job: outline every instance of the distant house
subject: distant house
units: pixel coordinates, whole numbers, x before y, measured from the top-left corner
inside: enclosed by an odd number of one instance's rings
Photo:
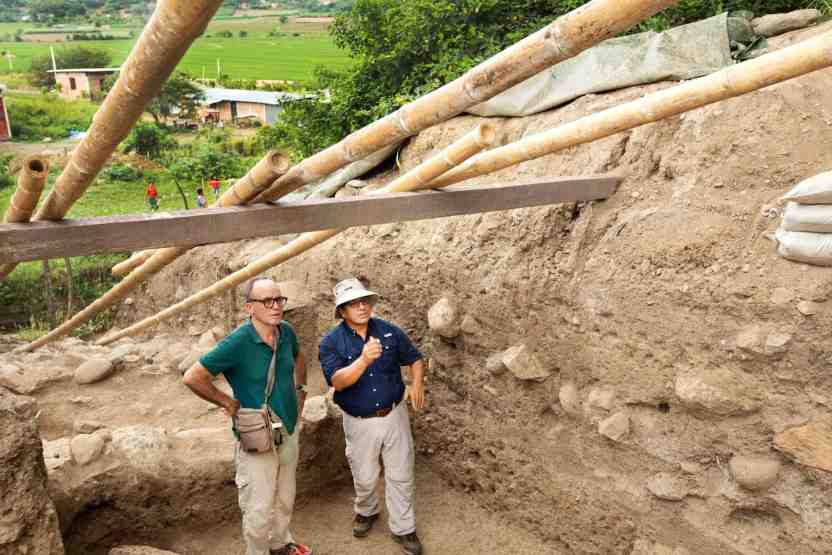
[[[6,87],[4,85],[0,85],[0,140],[9,140],[11,137],[11,124],[8,115],[5,99],[5,91]]]
[[[302,95],[295,93],[215,88],[208,88],[203,90],[205,97],[202,102],[203,106],[199,113],[200,120],[204,123],[209,122],[235,122],[246,119],[257,120],[264,124],[271,124],[276,121],[284,103],[301,97]]]
[[[59,87],[59,93],[61,97],[69,100],[84,98],[96,99],[102,97],[102,83],[109,76],[119,71],[119,68],[80,68],[78,69],[66,69],[50,70],[49,72],[54,74],[57,83]]]

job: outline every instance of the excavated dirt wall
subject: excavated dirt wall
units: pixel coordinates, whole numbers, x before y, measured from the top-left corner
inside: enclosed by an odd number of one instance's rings
[[[616,173],[626,177],[618,193],[606,202],[527,209],[440,220],[353,229],[272,273],[277,279],[302,281],[318,311],[318,330],[333,326],[330,289],[338,279],[362,273],[384,297],[377,311],[405,327],[430,359],[428,409],[414,420],[420,457],[479,503],[530,529],[564,553],[827,554],[832,540],[832,467],[829,423],[832,307],[830,270],[791,263],[777,257],[767,235],[777,227],[777,198],[799,180],[832,168],[832,71],[825,71],[525,164],[479,180],[509,182],[535,176]],[[204,286],[281,243],[278,239],[196,249],[155,279],[122,317],[130,322]],[[585,97],[559,110],[527,118],[493,119],[502,144],[673,85],[656,85]],[[411,168],[476,125],[480,118],[460,117],[419,134],[399,155],[404,169]],[[524,343],[548,377],[524,381],[489,357]],[[443,296],[456,308],[459,332],[448,339],[429,330],[427,310]],[[174,330],[229,314],[234,299],[229,297],[169,325]],[[775,48],[831,27],[827,25],[771,41]]]

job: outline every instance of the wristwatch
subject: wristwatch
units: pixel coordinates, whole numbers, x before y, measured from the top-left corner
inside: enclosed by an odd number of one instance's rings
[[[306,384],[299,384],[295,387],[298,392],[302,392],[305,393],[307,392],[307,388]]]

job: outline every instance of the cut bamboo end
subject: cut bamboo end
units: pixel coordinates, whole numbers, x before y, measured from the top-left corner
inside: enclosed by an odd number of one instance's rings
[[[48,174],[48,164],[45,159],[37,156],[29,156],[24,160],[18,177],[16,189],[10,201],[9,207],[5,215],[4,222],[9,223],[24,223],[29,221],[37,205],[45,185]]]

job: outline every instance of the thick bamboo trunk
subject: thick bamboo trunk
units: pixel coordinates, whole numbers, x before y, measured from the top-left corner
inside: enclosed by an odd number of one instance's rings
[[[123,66],[117,81],[94,116],[86,137],[78,144],[54,186],[35,216],[34,220],[58,220],[63,218],[77,199],[81,197],[119,144],[124,140],[152,98],[156,96],[193,41],[203,33],[210,20],[223,0],[161,0]]]
[[[482,153],[432,182],[430,187],[437,188],[487,174],[578,145],[591,142],[617,133],[683,113],[700,107],[744,94],[821,69],[832,66],[832,31],[794,45],[724,69],[710,75],[657,92],[631,102],[593,114],[564,125],[532,135],[510,144]]]
[[[259,275],[271,268],[289,260],[339,234],[344,229],[331,229],[305,233],[274,252],[259,259],[211,286],[166,309],[127,328],[100,340],[98,344],[106,345],[123,337],[133,335],[185,311],[196,305],[223,294],[230,289]],[[449,170],[488,146],[494,141],[495,133],[491,125],[483,124],[464,136],[441,152],[372,194],[414,191],[426,188],[433,179]],[[36,342],[26,347],[29,351],[40,346]]]
[[[144,281],[161,270],[180,256],[187,252],[191,247],[172,247],[155,250],[140,267],[134,270],[115,286],[95,301],[43,337],[24,347],[24,350],[33,350],[69,333],[89,320],[99,313],[111,307],[134,290]],[[288,157],[276,151],[272,151],[259,162],[216,202],[215,206],[225,207],[244,203],[246,199],[251,198],[285,172],[289,166]]]
[[[45,159],[31,155],[25,159],[19,174],[16,188],[4,217],[4,223],[23,223],[29,221],[41,196],[48,174],[48,164]],[[4,279],[17,265],[12,263],[0,265],[0,280]]]
[[[395,112],[353,133],[338,143],[303,161],[292,169],[256,201],[276,199],[304,185],[322,178],[354,161],[363,159],[380,149],[414,135],[431,126],[449,119],[555,64],[575,56],[587,48],[628,29],[679,0],[594,0],[559,18],[546,27],[475,67],[456,80],[400,108]]]
[[[211,207],[226,207],[245,204],[265,189],[288,170],[290,163],[288,157],[278,151],[270,151],[266,155],[215,202]],[[112,269],[112,275],[122,276],[140,266],[155,253],[157,249],[150,249],[134,253],[129,259],[116,265]]]

